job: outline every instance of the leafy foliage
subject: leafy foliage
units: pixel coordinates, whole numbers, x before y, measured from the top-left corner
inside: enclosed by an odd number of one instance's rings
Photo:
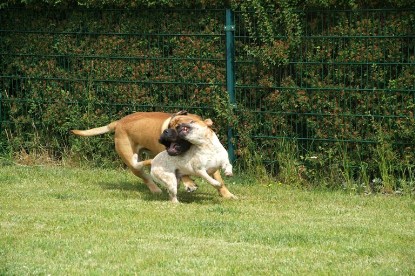
[[[68,152],[80,160],[93,160],[100,165],[108,159],[111,166],[117,159],[112,151],[112,138],[79,139],[67,134],[70,129],[104,125],[134,111],[162,110],[169,112],[185,109],[214,119],[217,132],[226,145],[226,127],[232,126],[237,135],[234,141],[241,166],[264,172],[258,165],[265,163],[266,171],[277,174],[289,169],[302,185],[318,185],[321,179],[335,179],[337,186],[346,185],[351,178],[365,183],[378,177],[386,181],[391,174],[400,179],[414,178],[414,100],[415,66],[413,28],[415,24],[414,1],[340,1],[336,0],[274,1],[259,0],[222,2],[211,1],[70,1],[29,0],[4,2],[0,24],[4,30],[0,41],[2,73],[0,121],[5,130],[1,134],[0,147],[13,154],[45,150],[59,160]],[[237,108],[232,110],[227,104],[228,98],[225,88],[224,13],[222,8],[229,4],[235,11],[235,37]],[[284,163],[284,156],[296,157]],[[292,175],[284,178],[294,181]],[[220,9],[198,9],[205,7]]]

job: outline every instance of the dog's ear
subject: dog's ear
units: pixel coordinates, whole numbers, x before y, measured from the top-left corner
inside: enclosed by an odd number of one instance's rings
[[[168,129],[169,128],[174,124],[172,124],[173,120],[176,116],[184,115],[188,115],[188,112],[186,110],[182,110],[172,115],[170,121],[168,125]]]
[[[179,115],[186,115],[189,113],[185,110],[182,110],[180,111],[175,114],[176,116]]]
[[[213,123],[213,121],[212,120],[208,118],[209,119],[204,120],[205,123],[208,127],[212,127]]]

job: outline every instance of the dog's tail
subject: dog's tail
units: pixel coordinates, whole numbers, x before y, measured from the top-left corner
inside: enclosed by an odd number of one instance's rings
[[[72,133],[76,135],[83,136],[93,136],[102,134],[114,131],[117,125],[118,120],[113,122],[105,126],[94,128],[86,130],[71,130]]]

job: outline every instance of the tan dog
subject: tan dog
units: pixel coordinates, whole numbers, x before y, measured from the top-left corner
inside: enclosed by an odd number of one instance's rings
[[[192,121],[189,123],[182,123],[177,128],[177,132],[179,137],[188,141],[192,144],[189,150],[178,156],[171,156],[165,151],[158,154],[151,162],[151,175],[155,181],[161,184],[167,188],[172,202],[177,203],[177,193],[178,179],[183,175],[193,175],[202,177],[217,189],[223,187],[222,183],[211,177],[216,172],[222,167],[226,176],[232,176],[232,166],[229,161],[228,154],[216,135],[210,127],[212,126],[212,120],[208,119],[203,122],[199,121]],[[137,154],[134,154],[132,159],[133,167],[137,169],[142,169],[144,165],[148,165],[150,160],[139,162]]]
[[[86,130],[72,130],[72,133],[81,136],[93,136],[115,131],[115,136],[114,141],[116,150],[123,161],[131,170],[136,176],[141,177],[152,193],[160,193],[161,191],[153,181],[149,175],[145,173],[143,169],[134,169],[132,162],[133,154],[143,150],[147,150],[154,155],[165,150],[164,146],[158,142],[159,137],[163,130],[169,127],[174,128],[183,123],[188,123],[192,121],[203,121],[200,117],[196,115],[180,112],[173,114],[158,112],[138,112],[126,116],[105,126]],[[220,195],[226,198],[234,197],[225,186],[219,172],[215,172],[213,177],[221,183],[221,187],[217,187]],[[194,191],[196,187],[191,179],[183,176],[182,180],[188,191]]]

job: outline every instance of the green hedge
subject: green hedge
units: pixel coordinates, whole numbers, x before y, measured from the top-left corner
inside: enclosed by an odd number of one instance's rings
[[[69,157],[98,164],[119,162],[114,153],[111,136],[94,139],[79,139],[67,134],[70,129],[104,125],[134,111],[162,110],[169,112],[185,109],[214,119],[220,137],[225,145],[228,124],[234,128],[238,161],[244,168],[261,169],[264,162],[268,171],[283,176],[291,166],[298,177],[283,180],[316,186],[324,178],[324,185],[343,186],[352,180],[367,185],[377,178],[386,180],[413,179],[415,132],[414,112],[415,60],[413,29],[415,22],[415,10],[398,8],[412,7],[410,1],[355,3],[351,1],[236,1],[229,3],[236,9],[235,56],[237,108],[231,113],[225,88],[225,53],[223,4],[218,2],[132,1],[77,1],[8,1],[0,12],[2,31],[0,43],[2,87],[0,118],[2,129],[0,146],[5,154],[45,152],[58,159]],[[393,189],[401,189],[403,184],[393,184]],[[196,7],[213,7],[219,9],[193,9]],[[16,8],[16,3],[26,6]]]
[[[255,151],[260,153],[259,159],[269,161],[269,167],[280,174],[292,165],[303,183],[330,183],[335,186],[350,186],[350,182],[361,188],[373,184],[373,179],[382,179],[387,191],[400,185],[407,178],[413,183],[415,133],[414,129],[415,51],[412,27],[415,22],[415,10],[376,9],[346,10],[319,9],[305,11],[297,10],[288,22],[285,15],[272,17],[272,21],[262,14],[241,12],[242,21],[250,20],[246,29],[255,34],[253,47],[244,44],[245,38],[242,34],[237,46],[243,48],[245,57],[237,64],[237,79],[240,84],[238,98],[240,118],[249,118],[250,124],[245,123],[240,131],[254,140],[241,139],[244,143],[250,145],[248,149],[241,144],[237,147],[244,154]],[[289,148],[298,154],[294,160],[285,161],[279,155]],[[296,140],[294,149],[283,140]],[[258,30],[266,29],[269,36],[262,37]],[[255,65],[242,62],[253,58]],[[286,34],[288,25],[293,31]]]
[[[21,150],[32,152],[34,148],[47,150],[61,158],[62,149],[83,152],[91,158],[103,159],[112,145],[108,138],[97,150],[94,144],[84,149],[89,142],[81,142],[68,135],[70,129],[104,125],[134,111],[162,111],[173,112],[184,109],[210,117],[214,115],[214,106],[221,106],[221,96],[227,96],[223,85],[225,77],[223,39],[216,29],[223,17],[221,12],[211,11],[162,11],[84,10],[80,9],[40,11],[20,9],[10,9],[2,11],[4,18],[8,18],[2,25],[4,29],[15,29],[17,25],[20,31],[7,33],[1,43],[3,76],[2,117],[12,153]],[[224,125],[219,116],[215,116],[218,130]],[[164,18],[161,26],[154,18]],[[208,33],[203,36],[196,36],[200,32]],[[186,35],[175,35],[182,32]]]

